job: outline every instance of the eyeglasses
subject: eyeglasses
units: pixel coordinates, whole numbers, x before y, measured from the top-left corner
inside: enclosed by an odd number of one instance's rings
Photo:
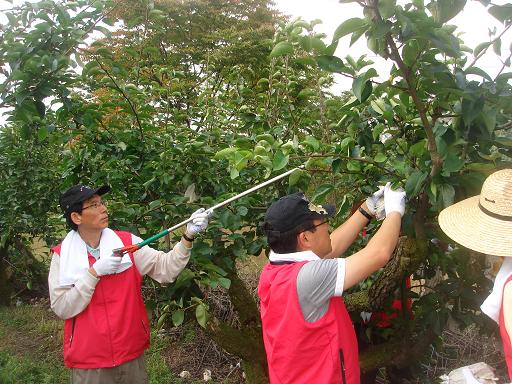
[[[82,211],[89,208],[97,209],[101,207],[102,206],[107,207],[107,202],[102,200],[101,201],[94,203],[88,206],[82,208]]]
[[[328,220],[326,220],[320,223],[307,228],[300,232],[311,231],[317,227],[318,227],[324,224],[328,224]]]

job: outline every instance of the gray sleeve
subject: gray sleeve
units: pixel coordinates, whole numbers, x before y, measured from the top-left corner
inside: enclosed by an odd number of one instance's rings
[[[333,259],[312,261],[303,265],[298,274],[297,279],[297,290],[300,306],[305,320],[309,322],[314,322],[318,320],[327,312],[330,299],[335,296],[342,296],[345,273],[345,259],[339,258]]]

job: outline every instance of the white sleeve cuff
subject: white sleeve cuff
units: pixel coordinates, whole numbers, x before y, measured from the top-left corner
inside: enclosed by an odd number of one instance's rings
[[[143,240],[143,239],[133,234],[131,234],[132,238],[132,244],[136,244],[142,242]]]
[[[338,258],[337,261],[337,273],[335,289],[334,296],[342,296],[343,292],[344,283],[345,275],[345,261],[347,261],[343,258]]]
[[[191,253],[192,247],[189,248],[184,245],[181,241],[178,241],[174,247],[174,249],[179,256],[182,257],[189,258]]]

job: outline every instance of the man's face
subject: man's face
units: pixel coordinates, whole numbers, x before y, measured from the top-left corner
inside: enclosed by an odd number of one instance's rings
[[[318,256],[321,258],[325,258],[332,251],[331,242],[329,231],[329,225],[327,219],[317,219],[313,221],[316,229],[314,232],[310,231],[307,231],[308,239],[310,243],[310,250],[314,252]]]
[[[82,228],[86,230],[102,230],[108,227],[108,214],[107,209],[99,195],[94,195],[82,203],[82,211],[80,217],[79,229]]]

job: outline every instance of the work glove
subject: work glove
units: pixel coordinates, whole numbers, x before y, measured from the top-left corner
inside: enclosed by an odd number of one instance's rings
[[[389,181],[384,188],[384,200],[386,216],[392,212],[399,212],[402,217],[406,209],[405,208],[406,192],[401,188],[396,189],[398,190],[393,190]]]
[[[384,191],[384,186],[379,186],[379,189],[366,199],[366,204],[368,208],[368,212],[378,220],[383,220],[385,217]]]
[[[96,273],[98,277],[100,276],[112,274],[116,273],[121,263],[122,257],[115,256],[111,255],[102,257],[95,262],[92,266]]]
[[[205,230],[208,226],[208,222],[209,216],[213,213],[209,209],[207,212],[204,208],[200,208],[189,217],[194,219],[187,224],[186,231],[187,235],[193,238],[199,233]]]

